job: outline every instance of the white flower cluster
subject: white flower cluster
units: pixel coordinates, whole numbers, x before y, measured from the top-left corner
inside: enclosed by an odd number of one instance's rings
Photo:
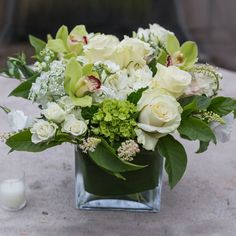
[[[94,152],[97,146],[101,141],[102,140],[94,137],[88,137],[87,139],[83,139],[83,141],[80,145],[79,143],[79,148],[81,149],[83,153]]]
[[[56,100],[65,95],[64,85],[64,81],[65,63],[62,61],[54,60],[50,65],[50,69],[46,72],[42,72],[40,75],[33,84],[30,91],[29,98],[31,100],[38,103],[44,107],[49,101],[53,101]]]
[[[133,140],[126,140],[126,141],[121,143],[121,146],[118,148],[117,153],[118,151],[118,156],[122,159],[126,161],[132,161],[134,156],[136,156],[136,154],[140,152],[140,150],[138,144]]]

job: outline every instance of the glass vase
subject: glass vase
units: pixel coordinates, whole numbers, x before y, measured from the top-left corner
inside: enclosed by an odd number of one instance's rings
[[[121,173],[122,174],[122,178],[115,176],[96,165],[87,154],[81,152],[77,145],[75,148],[75,190],[76,208],[84,210],[118,210],[129,211],[152,212],[160,212],[162,179],[163,159],[157,152],[145,151],[140,152],[135,158],[135,164],[147,165],[143,169]]]

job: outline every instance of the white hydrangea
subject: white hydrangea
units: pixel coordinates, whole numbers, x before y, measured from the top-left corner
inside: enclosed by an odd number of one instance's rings
[[[62,61],[55,60],[57,61],[53,61],[50,65],[49,71],[45,72],[42,72],[41,74],[36,80],[33,84],[30,91],[29,98],[31,100],[38,103],[44,107],[45,107],[48,102],[56,100],[65,95],[64,85],[64,81],[65,63]]]
[[[148,43],[153,47],[155,48],[161,45],[165,45],[168,35],[174,35],[174,33],[170,31],[167,30],[163,27],[158,24],[151,24],[150,23],[149,28],[145,29],[141,28],[138,29],[137,33],[134,34],[134,37],[136,37]]]
[[[100,70],[102,85],[99,91],[93,94],[93,98],[98,102],[102,101],[106,98],[125,100],[130,93],[139,89],[146,87],[151,83],[153,74],[152,73],[148,66],[138,67],[131,66],[126,69],[122,69],[116,64],[112,62],[109,61],[105,62],[98,62],[96,65],[97,70]]]

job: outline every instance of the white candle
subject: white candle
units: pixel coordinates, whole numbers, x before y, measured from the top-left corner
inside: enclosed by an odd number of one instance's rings
[[[26,203],[25,190],[25,188],[23,180],[15,179],[10,179],[0,182],[0,203],[2,207],[8,210],[18,210],[24,207]]]

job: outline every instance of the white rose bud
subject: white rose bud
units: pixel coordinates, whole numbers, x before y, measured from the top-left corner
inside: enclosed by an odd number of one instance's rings
[[[159,138],[168,134],[175,131],[179,127],[181,120],[181,115],[182,109],[180,105],[174,97],[165,94],[161,94],[161,92],[157,90],[147,90],[143,95],[138,103],[138,110],[142,112],[140,112],[138,127],[145,133],[140,133],[138,137],[138,141],[143,144],[145,149],[150,150],[154,150],[157,142]],[[147,138],[148,142],[145,141]]]
[[[13,110],[8,113],[8,120],[9,124],[11,127],[13,131],[18,131],[23,129],[26,128],[31,127],[29,126],[33,125],[33,120],[32,120],[21,111],[17,110]]]
[[[171,66],[167,67],[160,64],[155,65],[157,66],[157,72],[154,78],[154,86],[164,89],[170,93],[172,95],[177,98],[179,98],[185,91],[191,82],[191,76],[189,73],[179,69],[179,68],[175,66]]]
[[[31,141],[36,144],[41,142],[46,141],[53,137],[54,137],[55,134],[58,127],[57,125],[53,123],[49,123],[48,121],[40,120],[38,122],[34,124],[32,128],[30,130],[32,134]]]
[[[87,131],[87,125],[84,121],[76,119],[74,115],[72,114],[66,117],[65,121],[62,126],[62,132],[70,133],[71,134],[75,136],[79,136],[83,134]]]
[[[66,113],[57,103],[53,102],[47,104],[47,109],[44,109],[42,112],[42,113],[47,119],[56,123],[60,123],[65,120]]]

